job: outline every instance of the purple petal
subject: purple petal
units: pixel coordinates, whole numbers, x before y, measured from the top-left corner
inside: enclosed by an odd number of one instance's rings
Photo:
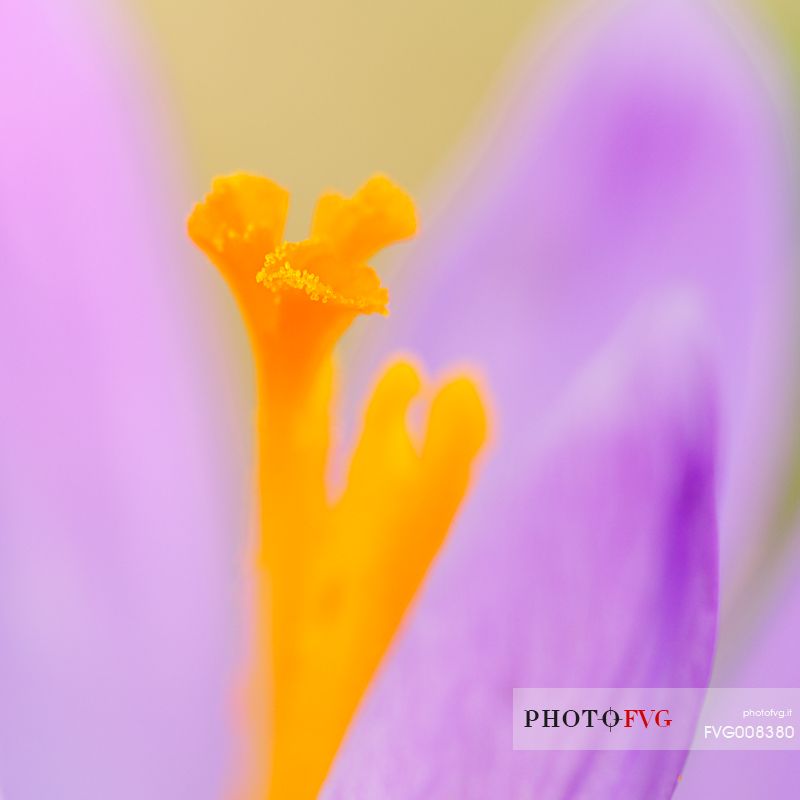
[[[175,170],[158,160],[163,138],[144,87],[129,79],[128,43],[106,20],[80,12],[78,3],[13,0],[2,3],[0,62],[0,258],[5,282],[0,301],[0,354],[6,382],[0,405],[3,443],[0,470],[0,793],[10,798],[209,798],[218,796],[225,759],[231,642],[228,619],[231,532],[243,529],[249,483],[230,462],[234,431],[224,427],[230,416],[217,364],[198,360],[212,350],[199,318],[187,313],[198,301],[196,265],[182,264],[183,211],[169,185]]]
[[[686,285],[699,294],[712,324],[712,352],[720,374],[720,512],[726,562],[745,537],[763,529],[765,509],[773,502],[787,426],[794,418],[789,364],[795,362],[792,233],[787,186],[791,171],[771,89],[757,69],[759,52],[733,34],[733,25],[704,2],[657,1],[614,4],[614,11],[596,19],[584,16],[549,49],[530,59],[496,115],[495,127],[469,154],[473,159],[429,228],[407,255],[410,282],[393,297],[391,320],[371,353],[376,365],[391,348],[417,352],[434,372],[463,359],[480,366],[495,397],[501,447],[496,459],[505,459],[504,441],[534,424],[555,401],[583,363],[602,345],[634,306]],[[363,380],[375,369],[360,369]]]
[[[695,338],[669,308],[658,322],[639,322],[604,360],[579,381],[550,424],[547,439],[536,446],[521,429],[515,457],[498,463],[479,483],[354,722],[322,794],[328,800],[356,797],[366,800],[461,798],[667,797],[671,793],[683,759],[683,753],[520,753],[511,750],[511,699],[514,686],[705,686],[710,669],[715,635],[717,550],[713,505],[714,414],[706,361],[700,356]]]
[[[800,645],[797,634],[800,615],[800,540],[795,529],[794,545],[791,552],[771,576],[763,596],[751,597],[751,605],[757,609],[752,619],[736,619],[733,627],[745,628],[740,634],[736,659],[728,669],[715,671],[714,685],[738,687],[797,687],[800,671]],[[704,800],[709,797],[746,798],[760,797],[773,798],[789,797],[798,784],[798,751],[741,752],[692,752],[689,758],[676,800]],[[797,720],[785,719],[783,723],[798,725]]]

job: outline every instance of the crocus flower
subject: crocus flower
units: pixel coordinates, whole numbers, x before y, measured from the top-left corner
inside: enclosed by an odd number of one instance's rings
[[[0,7],[0,97],[2,137],[0,152],[0,257],[5,283],[0,316],[3,374],[0,487],[0,795],[9,798],[212,798],[220,795],[228,748],[227,727],[231,653],[229,554],[247,517],[245,479],[235,464],[236,436],[220,375],[225,375],[196,294],[197,276],[181,255],[180,207],[168,186],[171,169],[157,157],[167,139],[152,112],[151,88],[134,78],[127,37],[108,20],[75,4],[11,0]]]
[[[532,103],[523,87],[501,143],[502,159],[490,164],[449,213],[453,223],[407,259],[420,283],[408,286],[383,339],[345,387],[345,399],[361,391],[389,350],[408,347],[436,371],[466,359],[483,371],[482,390],[467,374],[445,380],[431,401],[425,435],[416,442],[405,415],[423,379],[408,359],[385,367],[366,409],[345,490],[332,501],[324,482],[333,380],[332,346],[358,314],[385,310],[387,295],[365,262],[379,248],[410,235],[416,225],[408,197],[384,178],[371,179],[354,197],[324,196],[307,242],[281,243],[287,195],[272,182],[242,175],[219,181],[191,218],[190,232],[224,274],[243,311],[258,367],[261,531],[250,563],[256,578],[254,646],[245,702],[259,767],[243,790],[254,797],[308,797],[325,781],[322,796],[341,798],[667,796],[684,761],[682,753],[512,753],[510,691],[518,685],[706,685],[713,648],[716,607],[715,430],[720,428],[726,476],[734,442],[758,415],[737,394],[763,362],[771,388],[777,347],[765,333],[762,316],[780,305],[779,185],[759,93],[748,86],[739,60],[696,11],[652,2],[602,31],[583,58],[567,58],[548,104]],[[134,457],[124,487],[147,490],[133,499],[167,521],[143,530],[180,554],[147,573],[148,591],[131,576],[130,608],[150,595],[139,629],[109,589],[95,600],[112,603],[108,618],[127,625],[119,660],[82,649],[67,678],[85,690],[83,669],[101,683],[118,665],[124,702],[102,707],[101,723],[124,711],[111,743],[94,734],[65,752],[64,793],[54,777],[26,775],[34,759],[23,743],[10,751],[14,785],[44,796],[213,796],[219,787],[216,765],[156,777],[136,775],[133,764],[153,764],[149,747],[170,759],[215,752],[224,725],[202,692],[220,681],[222,644],[204,578],[171,597],[170,580],[214,573],[210,550],[226,517],[221,470],[212,421],[187,424],[210,400],[204,383],[169,359],[173,315],[134,339],[113,339],[123,353],[141,345],[159,391],[173,386],[172,402],[157,407],[168,460],[152,479],[153,459]],[[177,671],[154,683],[140,655],[148,643],[168,646],[173,669],[190,657],[198,672]],[[117,187],[107,164],[100,174],[132,204],[139,196],[140,169]],[[474,477],[471,468],[485,438],[485,404],[492,410],[494,440]],[[164,730],[158,705],[166,695],[179,721]],[[100,748],[101,767],[87,764],[86,743]],[[108,481],[102,457],[85,468]],[[714,400],[714,372],[723,386],[719,415]],[[23,699],[13,715],[21,724],[31,711]],[[140,257],[155,268],[160,245]],[[69,269],[75,275],[97,262],[87,258]],[[133,526],[117,535],[126,542],[142,530]],[[175,484],[168,501],[152,488]],[[33,653],[11,677],[38,663]],[[67,708],[76,717],[85,691]],[[739,347],[742,373],[727,347]],[[65,716],[53,737],[67,738]],[[80,508],[96,513],[91,493]],[[101,208],[120,208],[116,193]],[[11,637],[10,652],[27,652]]]

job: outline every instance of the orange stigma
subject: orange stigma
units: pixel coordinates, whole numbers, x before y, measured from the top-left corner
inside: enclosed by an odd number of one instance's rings
[[[351,198],[326,193],[317,205],[309,239],[291,244],[281,241],[289,197],[283,189],[265,178],[241,174],[215,180],[210,194],[194,209],[188,222],[189,235],[219,269],[237,300],[250,336],[257,373],[260,531],[250,564],[256,581],[253,660],[247,675],[247,735],[252,748],[252,765],[240,796],[253,800],[301,800],[316,797],[359,703],[466,494],[475,459],[486,438],[486,414],[477,386],[466,376],[451,378],[432,392],[423,435],[417,440],[407,425],[408,408],[423,389],[423,380],[413,365],[401,359],[387,366],[368,401],[343,492],[334,498],[325,479],[330,447],[335,345],[359,314],[387,314],[388,293],[367,261],[380,249],[415,234],[416,220],[412,199],[385,177],[373,177]]]

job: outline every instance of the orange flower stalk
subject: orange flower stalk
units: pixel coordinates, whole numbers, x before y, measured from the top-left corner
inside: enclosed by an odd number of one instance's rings
[[[470,379],[460,376],[441,385],[432,400],[423,439],[418,444],[405,422],[409,406],[422,389],[422,380],[412,364],[400,360],[386,368],[369,401],[343,493],[332,499],[324,481],[330,441],[334,346],[358,314],[387,313],[388,293],[366,261],[381,248],[415,234],[415,212],[411,199],[385,177],[372,177],[351,199],[330,193],[319,199],[309,240],[293,243],[281,242],[289,195],[268,179],[239,174],[215,180],[210,194],[193,210],[188,225],[190,236],[220,270],[234,294],[250,334],[257,372],[260,516],[261,526],[253,561],[257,590],[254,660],[248,679],[248,729],[256,758],[243,795],[252,800],[283,798],[299,800],[316,796],[360,700],[467,491],[472,465],[486,435],[486,417],[478,391]]]

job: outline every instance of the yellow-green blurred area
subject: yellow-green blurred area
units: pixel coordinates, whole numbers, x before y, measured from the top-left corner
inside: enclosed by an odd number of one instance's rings
[[[499,4],[478,0],[408,0],[401,2],[358,0],[170,0],[127,0],[156,49],[155,66],[173,105],[190,168],[194,195],[201,196],[213,175],[244,169],[268,175],[291,190],[293,198],[288,232],[291,238],[304,234],[318,192],[329,185],[350,193],[368,175],[381,170],[418,195],[472,122],[503,70],[503,65],[542,8],[542,0],[505,0]]]
[[[574,0],[505,0],[489,4],[483,0],[407,0],[401,3],[380,0],[120,0],[129,6],[155,52],[151,61],[168,96],[186,152],[193,197],[206,190],[212,176],[242,169],[269,175],[292,191],[293,208],[288,231],[290,237],[302,236],[320,188],[333,187],[350,193],[369,173],[384,171],[419,196],[476,119],[518,44],[553,12],[576,11],[594,6]],[[730,0],[726,6],[739,6],[776,29],[800,69],[800,6],[793,0]]]

